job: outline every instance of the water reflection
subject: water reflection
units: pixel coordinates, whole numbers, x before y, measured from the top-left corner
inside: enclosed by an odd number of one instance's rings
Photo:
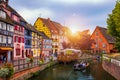
[[[33,78],[29,79],[30,80],[117,80],[115,79],[110,75],[106,72],[104,71],[101,65],[101,62],[100,62],[95,61],[91,63],[90,67],[85,70],[81,71],[74,71],[73,68],[73,64],[66,64],[68,65],[59,64],[49,68],[41,72],[40,72],[39,76],[37,76]]]

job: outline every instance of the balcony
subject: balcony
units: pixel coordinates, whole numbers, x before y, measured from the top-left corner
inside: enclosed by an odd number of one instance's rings
[[[0,42],[0,46],[5,47],[13,47],[13,44],[1,43]]]

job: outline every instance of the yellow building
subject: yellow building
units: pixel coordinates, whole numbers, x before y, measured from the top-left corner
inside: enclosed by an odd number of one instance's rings
[[[49,18],[47,19],[42,18],[38,18],[35,23],[34,25],[37,30],[40,31],[44,32],[45,34],[46,35],[50,38],[52,39],[52,53],[55,54],[53,53],[57,54],[59,50],[60,46],[59,48],[60,43],[59,36],[59,30],[54,26],[56,26]]]

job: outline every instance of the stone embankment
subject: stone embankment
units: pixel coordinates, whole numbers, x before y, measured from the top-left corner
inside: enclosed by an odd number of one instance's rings
[[[105,55],[103,56],[103,60],[102,65],[104,70],[106,71],[118,80],[120,80],[120,55],[113,54],[115,55]]]

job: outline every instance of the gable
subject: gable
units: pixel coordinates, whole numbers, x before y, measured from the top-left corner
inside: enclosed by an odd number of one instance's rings
[[[41,32],[46,33],[44,34],[50,38],[51,38],[51,33],[48,27],[44,24],[40,18],[38,18],[34,24],[34,25],[36,29],[37,30]]]
[[[98,40],[102,40],[102,42],[108,43],[106,39],[103,35],[98,27],[96,27],[96,28],[92,34],[91,37],[91,39],[95,40],[95,42]]]
[[[96,38],[97,32],[98,34],[98,39],[99,37],[103,39],[105,40],[103,41],[106,41],[108,43],[114,43],[115,41],[115,39],[111,36],[108,34],[107,33],[107,29],[105,28],[99,27],[97,26],[93,33],[92,32],[91,39],[92,39]]]

